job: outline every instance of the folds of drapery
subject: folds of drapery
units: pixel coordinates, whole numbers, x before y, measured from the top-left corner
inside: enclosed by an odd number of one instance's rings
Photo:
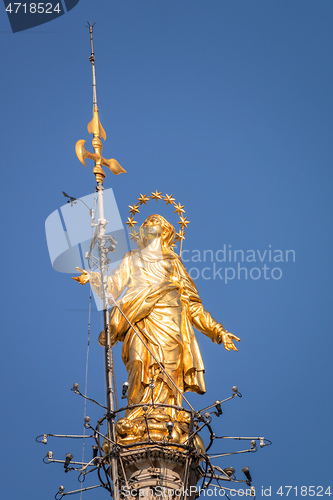
[[[189,391],[201,394],[205,393],[204,366],[198,344],[192,325],[216,342],[223,327],[203,307],[195,285],[189,276],[179,258],[172,252],[164,253],[135,250],[125,255],[121,263],[108,278],[109,290],[117,301],[120,308],[128,319],[135,327],[158,361],[172,378],[182,392]],[[148,397],[147,386],[157,370],[159,379],[169,386],[169,390],[179,398],[173,385],[161,371],[156,369],[156,362],[117,308],[113,306],[110,316],[111,343],[123,342],[122,357],[129,374],[129,398],[136,404]],[[101,282],[99,273],[92,273],[90,281],[93,288],[101,297]]]

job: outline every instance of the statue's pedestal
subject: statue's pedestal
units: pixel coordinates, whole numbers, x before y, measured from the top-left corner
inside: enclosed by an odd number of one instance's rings
[[[169,500],[176,500],[183,496],[191,500],[195,500],[196,489],[196,485],[200,477],[200,473],[199,460],[197,454],[190,453],[188,450],[174,449],[161,445],[154,444],[142,446],[139,445],[133,449],[120,452],[118,469],[122,496],[126,498],[136,497],[144,499]]]

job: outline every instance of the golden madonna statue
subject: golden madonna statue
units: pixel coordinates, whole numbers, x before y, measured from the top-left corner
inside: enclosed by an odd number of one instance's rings
[[[157,360],[182,393],[188,391],[205,394],[204,366],[193,327],[207,336],[215,343],[224,345],[227,350],[237,350],[233,342],[241,340],[229,332],[204,309],[196,287],[172,246],[175,235],[175,228],[161,216],[156,214],[148,217],[140,228],[138,248],[126,254],[119,265],[108,277],[108,286],[119,307],[138,332],[154,356],[147,349],[117,308],[113,307],[110,314],[110,327],[111,343],[123,342],[122,358],[128,372],[128,404],[142,405],[128,411],[125,418],[118,420],[116,428],[120,443],[144,441],[147,436],[147,416],[149,424],[149,438],[159,440],[168,433],[164,424],[171,419],[174,423],[172,442],[184,442],[188,436],[188,427],[189,417],[187,413],[178,411],[171,407],[161,407],[157,404],[176,405],[181,407],[182,397],[155,360]],[[82,284],[90,282],[93,289],[101,296],[101,282],[99,273],[93,273],[77,268],[82,274],[76,280]],[[99,340],[103,346],[103,336]],[[148,405],[144,410],[142,404]]]

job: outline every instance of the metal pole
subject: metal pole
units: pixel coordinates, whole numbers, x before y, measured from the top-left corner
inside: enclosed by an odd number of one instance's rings
[[[92,65],[92,71],[93,91],[93,108],[94,110],[97,105],[97,100],[96,83],[95,62],[95,58],[93,46],[93,26],[95,25],[88,25],[89,27],[91,46],[91,55],[89,59]]]
[[[107,222],[104,215],[104,208],[103,193],[104,189],[102,183],[97,183],[98,207],[99,246],[100,264],[102,287],[103,313],[104,319],[105,343],[105,360],[107,400],[107,407],[110,413],[108,421],[108,434],[111,441],[115,442],[114,400],[113,375],[113,371],[114,367],[110,336],[109,304],[108,301],[108,258],[105,238]],[[111,472],[113,484],[113,496],[115,500],[119,500],[119,485],[117,459],[111,451]]]
[[[106,139],[106,134],[100,122],[98,114],[96,86],[95,58],[93,44],[93,25],[88,21],[89,34],[90,32],[91,53],[89,60],[92,66],[93,100],[93,117],[91,121],[88,125],[88,132],[93,134],[92,144],[94,149],[93,155],[85,149],[83,140],[78,141],[76,145],[76,154],[83,165],[85,165],[85,158],[90,158],[95,162],[95,166],[93,170],[97,182],[98,220],[96,231],[100,263],[100,271],[102,286],[102,293],[105,339],[105,368],[106,372],[107,402],[108,416],[107,414],[108,426],[107,436],[111,443],[115,443],[115,414],[113,376],[114,368],[110,336],[109,299],[108,298],[108,271],[109,269],[108,248],[106,248],[106,229],[107,221],[104,214],[103,183],[105,177],[105,173],[101,165],[106,166],[114,173],[125,172],[115,160],[107,160],[103,158],[101,153],[103,148],[101,138]],[[110,451],[111,475],[113,483],[113,496],[115,500],[120,500],[118,471],[115,444]],[[96,241],[94,236],[93,243],[93,247]]]

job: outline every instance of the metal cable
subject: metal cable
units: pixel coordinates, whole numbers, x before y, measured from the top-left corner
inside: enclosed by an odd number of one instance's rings
[[[91,311],[92,295],[92,291],[90,287],[89,305],[88,322],[87,345],[86,363],[85,380],[85,391],[84,396],[85,394],[84,411],[84,422],[85,422],[87,402],[87,395],[88,373],[88,365],[89,359],[90,343],[91,321]],[[84,462],[85,443],[85,439],[83,439],[82,456],[82,462]],[[82,484],[84,480],[82,476],[80,483],[81,483],[81,487],[80,500],[82,500]],[[84,424],[84,430],[83,434],[85,437],[86,433],[86,427]]]

